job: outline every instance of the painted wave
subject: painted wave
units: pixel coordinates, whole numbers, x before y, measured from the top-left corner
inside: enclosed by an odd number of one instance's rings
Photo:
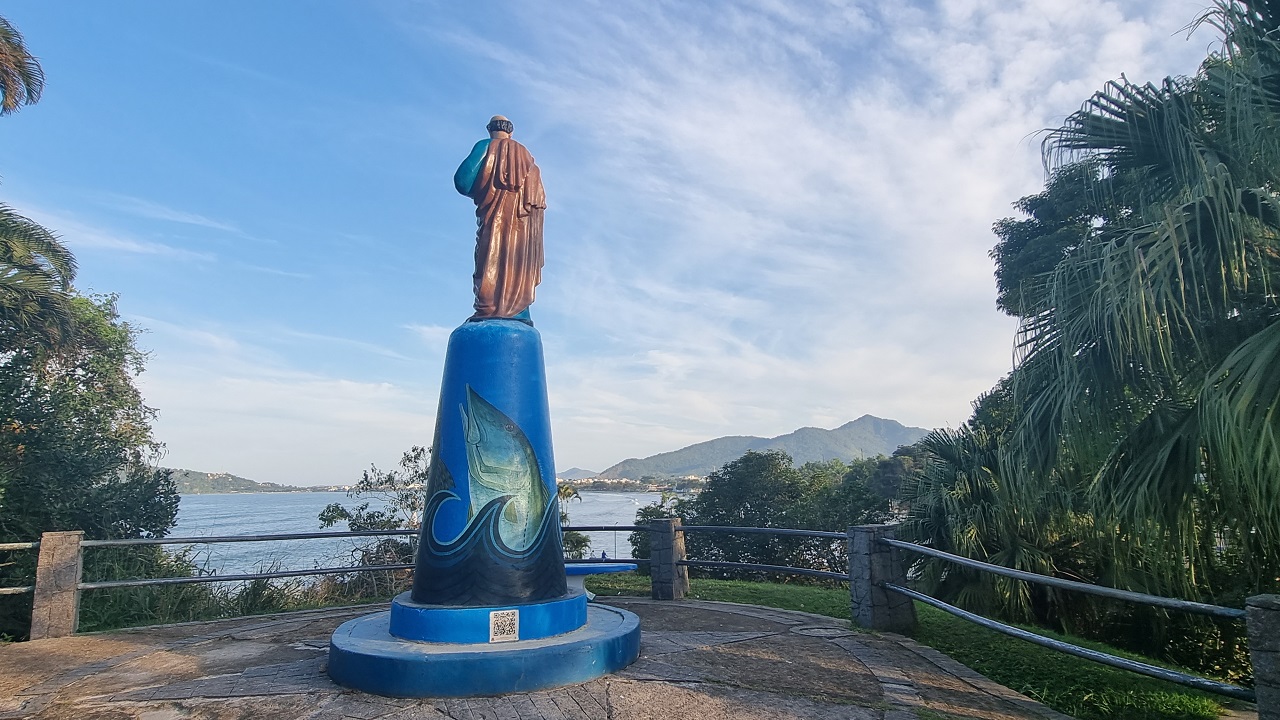
[[[430,522],[424,522],[420,538],[412,597],[415,603],[462,606],[487,606],[536,602],[562,597],[567,593],[557,498],[552,496],[532,544],[526,550],[515,550],[503,542],[499,529],[499,522],[506,504],[513,498],[506,496],[489,501],[467,526],[459,537],[448,543],[439,542],[433,535]],[[449,500],[460,500],[458,495],[450,491],[438,491],[431,496],[423,517],[433,518],[440,505]]]

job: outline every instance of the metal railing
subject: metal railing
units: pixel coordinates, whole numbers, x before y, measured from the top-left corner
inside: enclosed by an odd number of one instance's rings
[[[977,615],[896,583],[880,583],[884,589],[927,604],[980,626],[1051,649],[1105,665],[1119,668],[1204,691],[1251,702],[1257,701],[1255,691],[1238,686],[1148,664],[1065,642]],[[974,560],[917,544],[882,537],[878,542],[883,545],[940,559],[971,568],[1014,579],[1136,603],[1236,620],[1244,619],[1247,613],[1243,610],[1122,590],[1027,572]]]
[[[748,563],[725,561],[691,560],[677,560],[677,566],[724,570],[735,569],[762,573],[814,577],[845,582],[849,580],[849,574],[811,568],[754,563]],[[682,525],[679,530],[685,533],[720,533],[812,538],[847,541],[847,533],[785,528],[766,528],[743,526]]]
[[[0,551],[11,551],[34,550],[38,549],[40,545],[40,541],[31,541],[29,542],[16,542],[0,543]],[[22,586],[16,586],[0,587],[0,596],[25,594],[34,592],[34,585],[24,585]]]
[[[651,564],[654,569],[654,597],[658,597],[657,576],[660,569],[670,576],[683,572],[693,568],[802,576],[849,583],[856,621],[859,616],[858,597],[873,597],[872,587],[932,606],[980,626],[1085,659],[1232,698],[1255,702],[1256,694],[1249,689],[1151,665],[1072,644],[976,615],[907,587],[905,569],[897,577],[876,579],[876,563],[861,561],[855,578],[854,543],[855,531],[872,533],[870,544],[884,549],[876,552],[906,551],[1005,577],[1108,598],[1232,620],[1245,619],[1245,610],[1151,595],[1036,574],[974,560],[928,547],[875,534],[886,526],[851,527],[847,533],[798,529],[731,526],[680,526],[678,521],[667,521],[668,537],[680,537],[673,547],[679,551],[665,554],[660,561],[649,558],[626,558],[630,562]],[[684,533],[724,533],[847,542],[849,570],[845,573],[808,567],[692,559],[684,556],[683,537]],[[374,571],[411,571],[413,563],[332,567],[252,573],[76,582],[73,592],[134,587],[250,581]],[[418,530],[371,530],[226,536],[74,541],[76,573],[85,548],[261,542],[341,538],[415,536]],[[656,541],[659,524],[649,525],[571,525],[561,528],[566,531],[603,532],[650,532],[651,541]],[[40,549],[41,542],[0,543],[0,552]],[[0,588],[0,595],[40,593],[39,582],[34,586]],[[569,562],[604,563],[623,559],[589,558]],[[49,533],[44,537],[74,535],[80,533]],[[74,620],[64,635],[75,631]]]
[[[880,587],[932,606],[978,625],[1045,647],[1091,661],[1232,698],[1254,702],[1257,694],[1250,689],[1144,663],[1072,644],[992,620],[961,609],[896,583],[881,582]],[[927,547],[890,538],[879,538],[877,542],[885,546],[945,560],[964,566],[1023,581],[1043,584],[1103,597],[1233,620],[1241,620],[1247,616],[1244,610],[1123,590],[1036,574],[974,560]],[[852,575],[808,568],[749,563],[696,560],[676,560],[677,566],[728,569],[806,576],[853,582]],[[681,532],[709,532],[743,534],[760,534],[783,537],[808,537],[845,540],[851,538],[849,533],[791,529],[721,526],[679,526]]]
[[[77,583],[77,589],[84,590],[207,583],[221,583],[341,574],[356,572],[410,570],[414,568],[414,564],[382,564],[287,570],[254,573],[220,574],[215,573],[185,577],[149,578]],[[81,548],[211,544],[367,537],[416,536],[419,531],[412,529],[391,530],[339,531],[222,536],[88,540],[80,541]]]
[[[977,561],[924,546],[892,539],[881,539],[884,544],[972,568],[1011,578],[1114,599],[1183,611],[1231,619],[1242,619],[1247,615],[1244,610],[1123,590],[1092,584],[1052,577]]]

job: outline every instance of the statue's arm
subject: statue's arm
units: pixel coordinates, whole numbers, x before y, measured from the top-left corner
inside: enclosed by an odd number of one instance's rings
[[[476,143],[468,157],[460,165],[454,175],[455,188],[460,194],[469,195],[478,175],[491,140],[484,139]]]

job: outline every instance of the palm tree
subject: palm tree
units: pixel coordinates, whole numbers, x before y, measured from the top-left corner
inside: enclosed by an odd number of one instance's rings
[[[20,346],[32,343],[49,348],[59,346],[69,337],[73,324],[70,300],[71,285],[76,269],[74,256],[51,231],[21,215],[5,204],[0,203],[0,352],[9,352]]]
[[[0,16],[0,115],[5,115],[15,112],[24,104],[35,104],[40,98],[44,84],[43,72],[36,58],[30,54],[26,48],[22,35],[4,18]]]
[[[584,558],[590,546],[590,538],[584,534],[576,531],[565,531],[562,536],[562,543],[566,558],[579,559]],[[568,501],[576,499],[581,501],[581,496],[576,487],[566,484],[557,484],[557,498],[561,526],[570,524],[569,514],[565,507]]]
[[[24,346],[56,347],[66,340],[72,328],[72,315],[68,296],[76,267],[74,257],[52,232],[19,214],[7,205],[0,203],[0,352],[7,353]],[[25,104],[34,104],[40,99],[44,83],[43,72],[36,58],[28,52],[21,34],[5,19],[0,16],[0,115],[10,114]]]
[[[1022,287],[1023,316],[1014,386],[1023,413],[1010,438],[1004,465],[1042,475],[1069,467],[1090,477],[1098,521],[1116,521],[1117,537],[1128,550],[1162,548],[1170,577],[1190,578],[1223,545],[1241,549],[1249,568],[1280,568],[1280,304],[1273,282],[1280,270],[1280,48],[1280,5],[1273,0],[1219,0],[1199,21],[1220,30],[1223,40],[1192,78],[1168,78],[1159,85],[1113,81],[1047,137],[1046,164],[1059,169],[1085,162],[1098,169],[1085,174],[1100,220],[1054,269]]]

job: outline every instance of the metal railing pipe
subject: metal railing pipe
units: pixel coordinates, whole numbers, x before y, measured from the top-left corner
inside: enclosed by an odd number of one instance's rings
[[[561,527],[563,531],[645,531],[649,531],[651,528],[647,526],[629,525],[570,525]]]
[[[676,562],[677,565],[689,567],[701,567],[721,569],[742,569],[760,572],[810,576],[847,582],[849,576],[845,573],[838,573],[813,569],[760,564],[714,561],[683,560]]]
[[[338,531],[306,533],[289,533],[250,535],[192,537],[178,538],[149,538],[90,540],[81,541],[82,547],[142,546],[151,545],[223,543],[336,538],[355,537],[399,536],[417,535],[419,530],[400,530]]]
[[[89,590],[130,587],[141,587],[155,585],[174,585],[200,583],[249,581],[256,580],[331,574],[338,574],[373,571],[405,570],[414,568],[414,564],[392,564],[384,565],[351,566],[340,568],[322,568],[303,570],[225,575],[211,575],[184,577],[144,579],[79,583],[77,587],[81,590]]]
[[[884,588],[927,604],[956,616],[992,630],[1058,651],[1095,662],[1209,692],[1251,702],[1255,702],[1255,693],[1248,689],[1171,670],[1071,644],[988,619],[953,606],[924,594],[891,583],[884,583]]]
[[[39,541],[32,541],[28,542],[18,542],[0,543],[0,551],[14,551],[36,549],[40,546]]]
[[[0,587],[0,596],[5,595],[16,595],[34,592],[34,586],[15,586],[13,587]]]
[[[680,527],[684,532],[721,532],[751,534],[761,534],[781,536],[789,536],[812,537],[840,540],[848,539],[846,533],[826,531],[807,530],[783,528],[763,528],[732,526],[700,526],[690,525]]]
[[[884,539],[882,543],[890,546],[917,553],[946,560],[961,565],[1012,578],[1095,595],[1099,596],[1188,612],[1232,619],[1242,619],[1247,615],[1244,610],[1123,590],[1063,579],[1014,569],[979,561],[908,542]]]

